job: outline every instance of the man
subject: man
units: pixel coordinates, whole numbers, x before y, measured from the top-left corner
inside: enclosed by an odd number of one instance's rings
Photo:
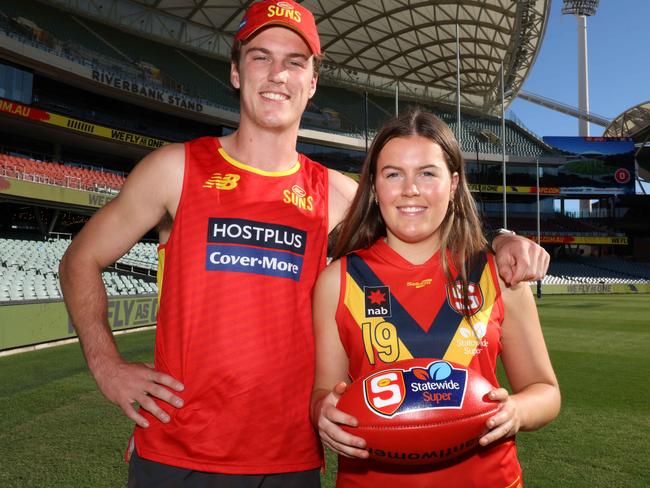
[[[231,65],[231,82],[240,93],[240,126],[234,133],[219,139],[208,138],[162,147],[144,158],[130,175],[118,197],[97,212],[72,243],[61,263],[60,274],[66,303],[90,369],[102,393],[137,424],[131,445],[130,486],[161,486],[164,482],[192,486],[318,486],[322,451],[309,421],[309,402],[314,367],[311,319],[311,293],[317,273],[325,266],[327,235],[342,220],[357,186],[350,178],[316,164],[295,151],[301,115],[317,86],[320,43],[312,13],[293,1],[263,1],[250,6],[237,33]],[[164,275],[161,289],[154,367],[125,362],[117,350],[107,322],[106,299],[100,271],[120,257],[161,220],[160,241],[164,248]],[[506,236],[496,242],[506,282],[543,276],[549,259],[546,253],[526,239]]]

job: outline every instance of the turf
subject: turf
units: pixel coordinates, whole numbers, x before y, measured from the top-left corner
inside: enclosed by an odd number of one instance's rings
[[[545,297],[538,302],[547,344],[562,389],[563,405],[559,418],[540,432],[518,434],[519,454],[527,487],[644,487],[650,485],[650,443],[647,438],[650,426],[650,295],[620,295],[616,296]],[[104,400],[87,371],[78,345],[74,344],[0,358],[0,461],[0,487],[125,487],[127,464],[121,459],[132,427],[118,409]],[[117,337],[121,351],[130,360],[151,360],[154,333],[150,331]],[[336,459],[328,453],[328,471],[323,478],[324,488],[333,486]]]

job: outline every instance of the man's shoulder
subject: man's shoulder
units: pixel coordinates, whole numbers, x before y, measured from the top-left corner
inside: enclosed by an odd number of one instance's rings
[[[333,169],[327,168],[330,190],[333,191],[351,202],[358,186],[357,182],[349,176]]]
[[[185,161],[185,143],[170,143],[159,148],[152,152],[146,157],[144,158],[142,162],[149,161],[153,161],[153,164],[166,165],[176,165]]]
[[[139,180],[152,181],[157,181],[160,183],[167,181],[176,181],[180,178],[182,182],[185,159],[185,148],[183,143],[172,143],[161,147],[151,152],[137,164],[130,174],[126,183]]]

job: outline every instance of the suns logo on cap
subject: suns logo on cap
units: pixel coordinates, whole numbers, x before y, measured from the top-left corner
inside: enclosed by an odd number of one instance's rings
[[[236,174],[227,174],[215,173],[203,184],[203,188],[209,188],[221,190],[231,190],[236,188],[237,184],[240,179],[240,175]]]
[[[301,13],[295,9],[293,5],[287,2],[280,1],[275,5],[270,5],[267,10],[267,15],[269,18],[276,17],[282,17],[290,19],[297,23],[301,23]]]
[[[283,192],[283,202],[287,204],[291,204],[301,209],[311,212],[313,211],[313,197],[307,194],[303,188],[296,184],[297,185],[293,185],[291,189],[285,189]]]

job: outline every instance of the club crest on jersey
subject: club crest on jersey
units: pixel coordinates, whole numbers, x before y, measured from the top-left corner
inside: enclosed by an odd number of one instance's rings
[[[374,287],[364,287],[365,309],[365,316],[369,318],[376,317],[391,317],[390,290],[388,286],[376,286]]]
[[[363,385],[366,406],[375,414],[384,417],[389,418],[402,414],[437,409],[457,409],[462,408],[465,395],[467,380],[467,370],[462,368],[456,368],[446,361],[438,360],[430,363],[426,368],[416,367],[407,370],[398,368],[379,372],[366,378]]]
[[[471,316],[479,312],[483,306],[485,300],[479,283],[468,283],[467,288],[467,300],[465,306],[463,306],[464,299],[462,282],[458,281],[452,283],[447,284],[446,288],[447,296],[447,301],[449,305],[453,310],[462,315],[466,313]]]
[[[283,190],[283,202],[287,204],[291,204],[295,206],[300,209],[306,210],[312,213],[314,199],[312,195],[307,195],[306,191],[301,187],[295,183],[291,189],[287,189]]]
[[[240,179],[240,175],[231,173],[223,174],[216,172],[203,184],[203,188],[208,188],[222,190],[231,190],[236,188],[237,184]]]

